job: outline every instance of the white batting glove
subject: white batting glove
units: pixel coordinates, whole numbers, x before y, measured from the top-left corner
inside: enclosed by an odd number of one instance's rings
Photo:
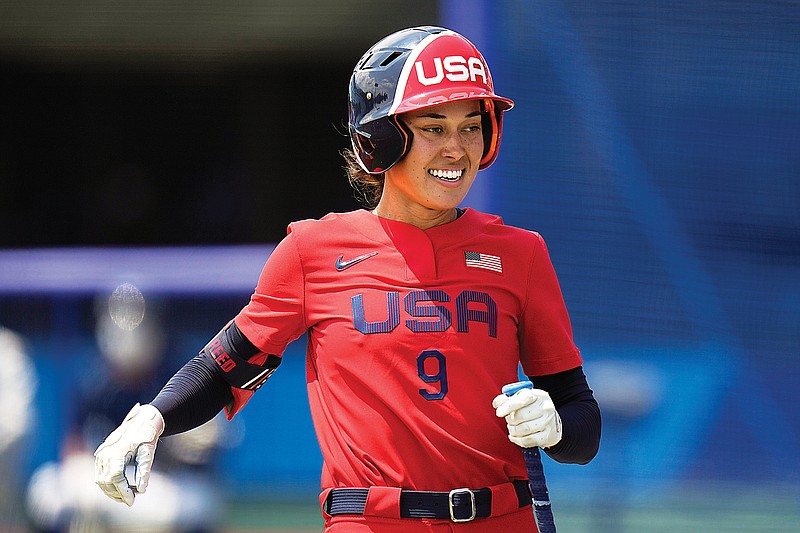
[[[95,452],[95,482],[107,496],[130,506],[134,504],[135,492],[144,493],[147,487],[159,436],[163,433],[165,424],[162,416],[158,409],[149,404],[141,405],[137,403],[131,410],[118,428],[113,431]],[[125,476],[125,466],[132,458],[136,466],[135,480],[132,487]]]
[[[562,436],[562,427],[561,420],[550,396],[545,390],[526,388],[518,391],[511,396],[501,394],[494,398],[492,404],[496,411],[497,416],[506,420],[509,434],[509,439],[516,444],[525,448],[537,447],[544,448],[552,447],[560,441]]]

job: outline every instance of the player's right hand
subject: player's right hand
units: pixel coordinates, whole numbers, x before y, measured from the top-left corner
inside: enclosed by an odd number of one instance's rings
[[[492,405],[496,410],[496,415],[506,420],[510,440],[523,448],[539,447],[544,448],[552,447],[562,439],[562,422],[549,393],[541,389],[529,388],[523,388],[509,397],[505,394],[501,394],[494,398]]]
[[[135,492],[144,493],[147,487],[159,436],[163,433],[165,424],[163,417],[157,408],[149,404],[141,405],[137,403],[131,410],[118,428],[113,431],[95,452],[95,482],[106,495],[115,500],[131,506],[134,502]],[[125,475],[125,467],[132,459],[136,467],[135,481],[131,487]]]

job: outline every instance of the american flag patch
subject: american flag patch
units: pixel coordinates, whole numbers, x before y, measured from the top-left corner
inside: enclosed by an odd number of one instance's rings
[[[501,257],[472,251],[464,251],[465,259],[465,263],[467,267],[485,269],[500,273],[502,273],[502,262]]]

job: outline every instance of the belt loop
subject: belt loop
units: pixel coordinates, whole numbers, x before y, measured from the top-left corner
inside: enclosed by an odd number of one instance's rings
[[[401,518],[400,503],[401,489],[397,487],[391,487],[373,486],[369,488],[367,499],[364,510],[365,515],[393,518]]]
[[[461,488],[459,489],[454,489],[449,492],[448,499],[448,503],[450,518],[454,523],[473,521],[477,515],[477,508],[475,498],[475,494],[470,488]],[[470,516],[466,518],[457,518],[455,515],[455,505],[454,498],[460,494],[469,494],[469,499],[471,507]]]
[[[502,515],[517,511],[524,505],[530,505],[530,497],[527,498],[527,502],[520,496],[518,484],[524,483],[520,481],[515,481],[510,483],[505,483],[488,487],[492,493],[491,506],[491,516],[497,516]],[[527,488],[527,481],[525,485]]]
[[[328,519],[331,518],[329,506],[330,506],[329,497],[333,489],[327,488],[321,492],[319,497],[320,505],[324,519]]]

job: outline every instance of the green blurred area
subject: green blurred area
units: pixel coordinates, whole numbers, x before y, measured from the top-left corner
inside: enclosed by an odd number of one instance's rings
[[[795,493],[775,488],[765,491],[757,487],[731,487],[712,490],[700,487],[684,491],[657,504],[652,503],[614,507],[613,502],[598,501],[586,503],[554,501],[553,509],[559,533],[672,533],[676,531],[712,533],[718,532],[757,533],[796,533],[800,527],[800,511]],[[235,503],[230,506],[225,519],[224,533],[248,533],[256,531],[298,533],[321,532],[322,522],[318,505],[314,502],[264,500],[254,501]]]
[[[245,503],[230,504],[224,523],[224,533],[230,533],[260,531],[268,531],[272,533],[287,531],[295,533],[318,532],[322,530],[322,520],[319,507],[315,502],[306,503],[283,501],[257,501],[253,500]]]

